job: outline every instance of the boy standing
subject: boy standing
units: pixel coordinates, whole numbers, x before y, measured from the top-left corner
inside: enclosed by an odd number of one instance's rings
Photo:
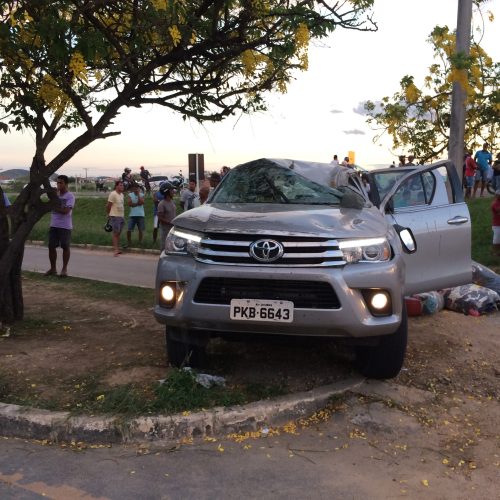
[[[53,209],[51,215],[51,219],[49,231],[49,240],[48,244],[49,254],[50,268],[45,274],[46,276],[55,275],[57,274],[56,264],[57,260],[57,247],[61,246],[63,254],[63,266],[61,270],[60,277],[67,277],[67,267],[70,257],[70,244],[72,227],[72,212],[75,202],[75,197],[68,189],[69,178],[65,175],[59,175],[57,178],[57,193],[60,203],[59,207]]]

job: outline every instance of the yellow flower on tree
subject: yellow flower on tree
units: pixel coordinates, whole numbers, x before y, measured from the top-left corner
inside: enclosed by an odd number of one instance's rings
[[[172,40],[174,47],[175,47],[180,44],[181,40],[181,34],[177,26],[173,24],[173,26],[168,28],[169,33],[172,39]]]
[[[79,79],[85,82],[89,81],[88,80],[86,64],[82,54],[77,51],[72,56],[69,63],[69,69],[73,75],[73,79]]]

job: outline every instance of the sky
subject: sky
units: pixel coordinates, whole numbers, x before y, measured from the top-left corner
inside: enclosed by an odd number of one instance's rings
[[[102,175],[119,176],[126,166],[137,172],[142,164],[154,175],[173,175],[181,170],[186,174],[188,153],[203,153],[206,171],[218,170],[224,165],[232,166],[261,157],[329,162],[335,153],[341,159],[354,150],[356,163],[365,167],[389,165],[407,151],[393,150],[390,138],[374,145],[375,131],[366,124],[366,117],[358,112],[366,100],[375,101],[398,90],[400,79],[405,75],[414,75],[417,85],[421,83],[433,61],[432,49],[427,39],[435,25],[448,25],[452,30],[456,26],[458,0],[375,0],[374,16],[379,28],[376,33],[339,30],[326,40],[311,43],[309,51],[309,71],[297,73],[286,94],[268,94],[268,112],[242,116],[217,124],[199,124],[193,121],[184,122],[179,115],[158,107],[123,110],[111,130],[121,130],[121,135],[98,141],[82,151],[58,171],[64,174],[93,177]],[[12,168],[29,168],[34,151],[34,136],[28,132],[0,134],[0,171]],[[499,26],[500,20],[500,0],[490,0],[482,9],[492,11],[495,17],[493,24],[486,20],[486,30],[480,44],[496,62],[500,60]],[[62,134],[46,154],[47,162],[71,139],[75,131]],[[481,25],[480,16],[474,16],[475,25]]]

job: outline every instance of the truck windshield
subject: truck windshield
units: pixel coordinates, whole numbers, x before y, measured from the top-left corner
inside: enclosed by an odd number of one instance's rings
[[[241,165],[231,170],[212,197],[209,203],[260,203],[283,204],[332,205],[343,206],[342,200],[347,196],[352,206],[352,197],[358,195],[346,187],[338,189],[319,184],[296,173],[292,169],[280,166],[269,160],[263,159]],[[359,195],[359,209],[366,203]]]

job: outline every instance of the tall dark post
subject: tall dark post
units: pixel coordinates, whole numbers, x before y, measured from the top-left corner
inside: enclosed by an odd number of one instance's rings
[[[449,148],[448,153],[449,157],[454,163],[461,180],[463,176],[464,142],[466,114],[466,92],[459,82],[453,82],[451,110]],[[472,0],[458,0],[457,30],[456,35],[456,54],[461,53],[469,56],[470,48],[471,30],[472,8]]]
[[[188,171],[189,173],[188,178],[192,178],[192,177],[196,178],[197,186],[199,190],[200,179],[204,179],[204,155],[197,153],[195,154],[188,154]]]

